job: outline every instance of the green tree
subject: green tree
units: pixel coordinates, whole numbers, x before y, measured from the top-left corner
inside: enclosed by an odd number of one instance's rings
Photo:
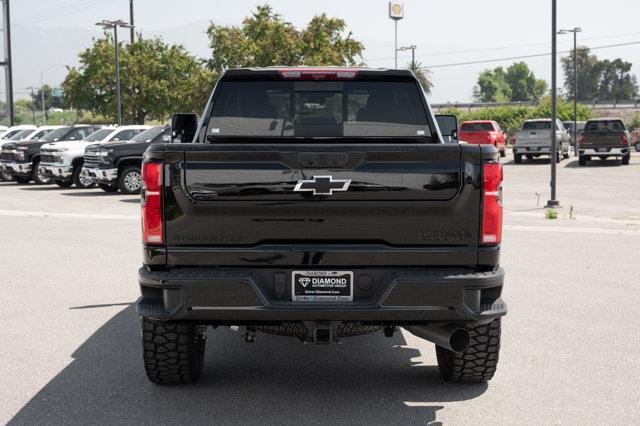
[[[481,102],[506,102],[511,100],[511,90],[506,81],[506,73],[502,67],[498,67],[493,70],[485,70],[480,73],[477,83],[473,90],[476,101]]]
[[[638,85],[636,76],[631,74],[632,63],[624,61],[618,58],[612,61],[608,60],[604,60],[600,62],[601,77],[599,89],[599,100],[626,100],[635,99],[638,95]]]
[[[577,54],[578,92],[578,101],[592,101],[598,99],[598,90],[600,78],[599,60],[596,55],[591,55],[589,49],[585,47],[578,47]],[[566,57],[561,58],[562,67],[565,77],[564,87],[567,98],[573,100],[574,96],[574,70],[573,51]]]
[[[423,66],[420,62],[416,61],[411,61],[407,66],[407,68],[414,72],[415,76],[421,84],[426,94],[430,95],[433,85],[431,78],[430,71]]]
[[[498,67],[492,70],[486,70],[480,73],[477,84],[474,88],[474,96],[477,101],[482,102],[517,102],[536,101],[542,98],[547,89],[547,83],[543,80],[537,79],[526,63],[522,62],[511,64],[506,70],[502,67]]]
[[[49,85],[45,84],[39,89],[31,95],[32,99],[35,104],[35,109],[39,111],[43,110],[42,101],[42,95],[44,92],[44,108],[45,110],[49,109],[52,105],[52,89]]]
[[[162,120],[177,111],[201,111],[215,79],[215,75],[180,45],[167,45],[160,38],[146,39],[139,37],[135,43],[120,46],[120,57],[121,99],[123,122],[143,124],[147,118]],[[93,46],[80,53],[80,64],[78,68],[70,68],[63,85],[66,101],[74,107],[89,110],[96,114],[115,118],[115,71],[113,38],[107,37],[95,40]]]
[[[547,83],[543,80],[537,79],[533,73],[525,62],[517,62],[507,68],[505,76],[505,80],[511,91],[510,100],[513,102],[536,101],[542,98],[547,89]]]
[[[636,76],[631,74],[632,64],[621,59],[609,60],[599,60],[597,56],[590,54],[590,50],[585,47],[578,47],[576,54],[577,58],[578,88],[578,101],[587,102],[602,100],[625,100],[632,99],[638,96],[638,84]],[[568,99],[574,99],[574,64],[573,51],[567,56],[560,59],[565,77],[565,92]]]
[[[207,31],[210,41],[212,56],[208,63],[210,69],[217,72],[234,67],[252,67],[282,65],[288,66],[303,65],[317,66],[322,65],[350,66],[358,64],[364,48],[362,43],[351,38],[351,31],[345,37],[346,23],[341,19],[333,18],[323,14],[315,16],[305,28],[298,29],[274,12],[268,4],[257,7],[251,16],[244,19],[241,28],[220,26],[211,23]]]

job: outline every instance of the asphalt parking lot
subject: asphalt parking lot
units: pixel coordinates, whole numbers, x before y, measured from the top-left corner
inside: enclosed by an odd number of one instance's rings
[[[640,413],[640,329],[637,324],[640,304],[640,153],[633,153],[630,166],[620,166],[617,161],[591,162],[588,167],[578,167],[576,159],[564,160],[558,167],[560,209],[558,220],[546,219],[543,207],[548,197],[549,165],[546,159],[515,165],[510,156],[505,159],[505,229],[501,262],[508,274],[504,297],[510,310],[503,322],[503,342],[498,373],[488,385],[455,385],[443,383],[438,373],[433,345],[404,332],[387,339],[381,333],[347,339],[341,345],[321,346],[305,345],[293,339],[262,335],[249,345],[230,329],[209,330],[205,374],[196,386],[158,387],[147,382],[141,361],[138,322],[133,304],[138,296],[137,271],[141,260],[138,198],[94,190],[77,190],[0,183],[0,214],[2,250],[0,274],[0,319],[3,343],[0,347],[0,423],[23,424],[114,423],[427,423],[519,424],[526,423],[637,423]]]

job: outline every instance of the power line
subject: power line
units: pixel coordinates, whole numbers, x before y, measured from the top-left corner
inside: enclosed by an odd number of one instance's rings
[[[471,53],[491,51],[527,47],[532,47],[549,45],[549,42],[537,42],[539,43],[534,43],[513,45],[494,47],[474,49],[469,49],[453,51],[427,53],[416,55],[416,57],[423,57],[446,56],[465,53]],[[640,32],[633,32],[635,33],[630,33],[598,36],[582,38],[582,41],[621,37],[626,36],[631,36],[640,35]],[[367,58],[367,62],[374,61],[390,60],[394,57],[388,57],[384,58]],[[571,42],[567,40],[562,42],[568,44]]]
[[[80,0],[75,2],[47,12],[43,12],[27,17],[16,20],[16,23],[23,24],[32,24],[42,22],[59,18],[80,12],[83,12],[89,9],[93,10],[107,6],[108,6],[116,0]]]
[[[428,69],[449,67],[496,62],[539,57],[550,56],[551,52],[542,53],[501,58],[480,60],[474,61],[462,62],[445,64],[441,64],[423,67],[424,70]],[[632,42],[608,45],[583,48],[576,49],[579,51],[595,50],[640,44],[640,40],[635,42]],[[565,51],[558,51],[559,54],[572,52],[572,50],[567,50]]]
[[[78,0],[71,3],[61,6],[56,7],[43,11],[38,12],[32,15],[17,19],[16,22],[27,21],[33,19],[38,19],[42,17],[62,12],[66,12],[74,9],[78,7],[88,6],[90,3],[94,3],[98,0]]]

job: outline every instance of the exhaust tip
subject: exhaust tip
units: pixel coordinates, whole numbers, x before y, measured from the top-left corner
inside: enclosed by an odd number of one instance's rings
[[[451,348],[454,352],[462,352],[466,350],[469,346],[470,342],[470,336],[467,330],[462,328],[455,328],[451,333],[449,340],[449,344]]]

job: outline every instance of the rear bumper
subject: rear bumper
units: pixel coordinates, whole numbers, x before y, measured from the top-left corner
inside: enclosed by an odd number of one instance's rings
[[[514,154],[537,155],[550,155],[551,150],[550,147],[531,147],[521,146],[517,146],[513,148]]]
[[[415,324],[462,324],[485,323],[506,314],[508,308],[500,296],[505,274],[501,268],[491,272],[476,273],[466,269],[419,269],[354,270],[354,302],[292,302],[291,297],[291,271],[284,269],[249,270],[245,269],[178,269],[170,271],[151,271],[142,267],[138,273],[142,296],[138,304],[138,314],[159,321],[184,322],[227,325],[270,323],[288,321],[360,321],[370,323],[402,325]]]
[[[606,148],[603,150],[592,148],[586,149],[579,149],[579,155],[586,155],[601,156],[605,155],[610,156],[625,156],[629,154],[629,148]]]

